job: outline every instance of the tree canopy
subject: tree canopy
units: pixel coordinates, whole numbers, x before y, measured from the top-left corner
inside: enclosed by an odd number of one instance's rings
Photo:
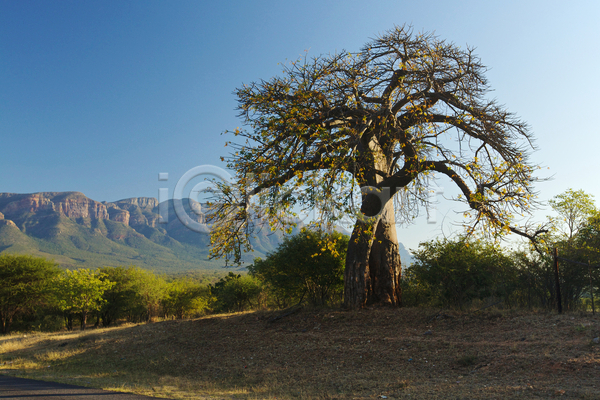
[[[563,231],[559,235],[564,237],[570,241],[578,231],[583,226],[594,216],[598,213],[594,203],[593,196],[586,193],[582,190],[577,190],[570,189],[554,197],[549,203],[554,211],[558,214],[558,218],[551,218],[551,221],[557,231]]]
[[[7,333],[15,315],[31,311],[37,306],[43,305],[51,299],[52,292],[51,281],[61,272],[55,263],[44,259],[22,255],[2,254],[0,258],[0,310],[1,332]]]
[[[98,311],[106,301],[103,296],[105,291],[111,288],[115,283],[102,278],[106,276],[101,272],[88,269],[79,269],[77,270],[65,270],[57,282],[59,306],[63,311],[69,314],[78,313],[81,317],[81,327],[83,331],[86,328],[87,318],[91,312]]]
[[[457,185],[461,193],[458,199],[466,204],[470,230],[481,228],[493,234],[512,232],[531,238],[536,234],[514,225],[514,217],[529,213],[534,203],[534,165],[529,161],[527,149],[532,149],[532,137],[526,124],[495,101],[487,99],[489,88],[485,75],[486,68],[471,48],[463,49],[427,33],[415,34],[409,26],[397,27],[370,41],[358,52],[343,52],[298,60],[285,66],[281,76],[243,86],[236,91],[239,113],[245,127],[232,132],[246,141],[230,144],[233,149],[227,165],[236,172],[236,183],[225,185],[213,205],[212,255],[239,258],[242,251],[249,248],[249,238],[255,228],[252,222],[257,215],[267,219],[273,227],[291,225],[294,219],[285,217],[298,207],[321,208],[325,221],[333,223],[344,215],[352,215],[356,220],[346,259],[345,278],[345,306],[360,307],[372,303],[399,305],[401,301],[399,282],[401,270],[395,228],[396,218],[410,218],[426,200],[428,180],[438,175]],[[353,207],[356,192],[361,194],[359,214]],[[396,208],[390,199],[396,195]]]

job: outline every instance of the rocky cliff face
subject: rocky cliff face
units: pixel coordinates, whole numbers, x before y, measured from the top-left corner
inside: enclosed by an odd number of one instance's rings
[[[53,202],[43,193],[35,193],[37,194],[6,196],[6,197],[10,202],[1,210],[6,215],[10,215],[26,213],[36,213],[40,211],[53,209]],[[10,201],[10,197],[14,197],[14,201]]]
[[[122,223],[127,226],[140,226],[147,225],[155,228],[159,217],[155,212],[158,206],[158,199],[145,197],[125,199],[110,203],[91,200],[81,193],[77,192],[40,192],[42,193],[25,194],[0,193],[0,220],[4,220],[6,214],[6,220],[19,220],[28,215],[43,213],[55,213],[72,219],[109,220]]]
[[[123,224],[128,226],[129,224],[130,218],[130,214],[128,211],[119,209],[120,208],[112,207],[108,209],[109,217],[109,219],[114,221],[123,223]]]
[[[3,213],[0,213],[0,226],[8,226],[17,227],[15,223],[13,221],[5,219]]]
[[[10,220],[3,219],[1,220],[0,221],[0,226],[9,226],[14,227],[18,229],[17,225],[12,221]]]
[[[84,199],[67,199],[53,204],[53,210],[72,219],[82,218],[101,219],[109,219],[109,215],[105,205],[86,198]]]
[[[78,192],[66,192],[62,193],[46,192],[30,194],[21,195],[4,193],[0,198],[0,208],[1,212],[8,216],[19,216],[29,213],[35,214],[44,211],[52,211],[72,219],[83,218],[88,218],[96,220],[101,219],[109,219],[109,215],[106,206],[101,203],[90,199]]]
[[[113,204],[120,205],[131,205],[139,207],[143,209],[149,210],[151,211],[159,205],[157,198],[141,197],[139,198],[131,198],[120,200]]]

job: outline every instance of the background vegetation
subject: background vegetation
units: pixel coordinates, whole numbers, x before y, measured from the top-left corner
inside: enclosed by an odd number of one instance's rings
[[[278,251],[268,255],[265,260],[257,259],[249,274],[231,272],[219,278],[198,274],[161,275],[135,266],[123,267],[103,267],[96,270],[82,269],[61,271],[55,264],[40,258],[15,255],[0,255],[0,274],[4,283],[0,292],[0,316],[2,320],[2,332],[36,330],[40,331],[73,330],[77,322],[83,331],[90,323],[97,327],[110,327],[118,321],[134,323],[147,322],[159,319],[180,319],[196,317],[210,313],[238,312],[254,309],[281,308],[305,301],[313,305],[325,305],[338,300],[341,293],[345,249],[348,242],[347,237],[337,233],[330,234],[319,231],[304,230],[300,234],[285,239]]]
[[[276,251],[267,254],[265,259],[256,258],[246,273],[231,272],[210,277],[200,274],[161,275],[135,266],[105,267],[97,269],[60,270],[55,263],[28,256],[0,255],[0,317],[2,332],[37,330],[41,331],[72,330],[77,322],[83,331],[87,325],[110,327],[118,321],[136,323],[164,319],[180,319],[196,317],[211,313],[224,313],[263,309],[281,309],[300,304],[316,307],[341,305],[343,289],[343,274],[348,237],[338,233],[328,233],[318,229],[303,229],[300,233],[285,238]],[[560,258],[560,282],[564,309],[590,311],[600,285],[600,216],[591,197],[582,191],[569,190],[550,201],[555,215],[548,217],[547,231],[537,246],[525,246],[513,252],[488,239],[472,236],[459,236],[422,243],[414,253],[414,263],[404,268],[402,281],[403,305],[458,309],[495,307],[555,310],[557,299],[552,250],[557,247]]]

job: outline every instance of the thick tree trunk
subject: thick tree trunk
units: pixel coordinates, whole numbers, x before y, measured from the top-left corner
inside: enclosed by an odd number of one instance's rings
[[[380,305],[401,306],[401,264],[396,233],[393,201],[389,200],[379,216],[370,223],[359,219],[355,225],[349,244],[346,259],[346,265],[344,277],[344,307],[352,309],[360,308],[370,305]]]
[[[357,219],[349,244],[346,260],[346,265],[344,279],[344,307],[353,309],[371,305],[378,305],[401,306],[401,263],[395,225],[395,216],[393,199],[389,199],[384,205],[382,210],[380,199],[372,195],[364,197],[361,211],[364,215],[373,216],[378,214],[377,218],[367,219]]]
[[[344,307],[350,309],[363,308],[367,303],[371,286],[371,281],[369,267],[369,258],[371,247],[373,240],[373,234],[369,233],[369,229],[374,229],[369,224],[359,220],[355,225],[353,232],[350,239],[346,259],[346,265],[344,275]]]
[[[84,311],[84,312],[81,313],[81,330],[85,330],[86,328],[88,313]]]
[[[401,306],[401,262],[395,224],[395,218],[393,205],[393,201],[389,200],[382,214],[376,229],[375,238],[371,247],[369,258],[369,268],[371,285],[371,289],[367,304],[374,304],[396,306]]]

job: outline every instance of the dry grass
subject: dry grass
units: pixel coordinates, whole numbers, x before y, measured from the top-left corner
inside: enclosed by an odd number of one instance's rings
[[[435,311],[414,309],[375,309],[352,312],[336,310],[303,311],[272,323],[267,321],[278,313],[262,312],[214,316],[184,321],[173,321],[70,333],[14,335],[0,338],[0,372],[23,376],[133,392],[164,397],[198,399],[267,399],[316,398],[322,399],[429,398],[458,398],[481,399],[573,397],[595,399],[600,398],[600,347],[591,340],[600,335],[600,318],[582,314],[555,314],[495,311],[475,314],[447,312],[434,318]]]

